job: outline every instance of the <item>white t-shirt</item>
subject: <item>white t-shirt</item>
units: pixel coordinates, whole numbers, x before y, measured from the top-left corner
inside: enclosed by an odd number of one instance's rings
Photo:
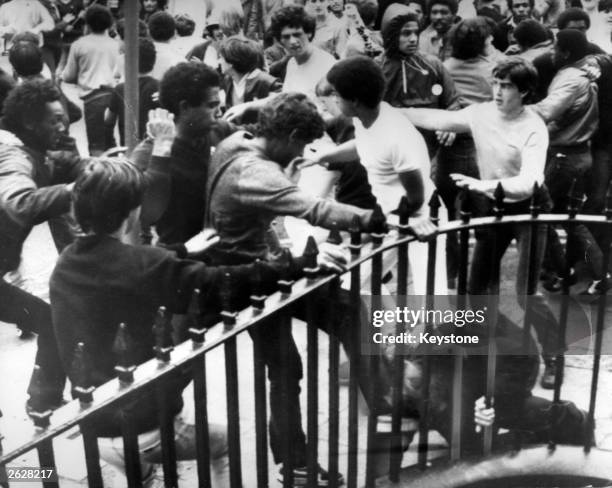
[[[399,173],[417,170],[421,170],[425,188],[425,206],[435,188],[430,178],[430,161],[426,145],[422,136],[407,118],[397,109],[383,102],[377,120],[367,129],[357,118],[353,119],[355,130],[355,141],[361,162],[366,169],[373,193],[385,214],[397,209],[401,198],[406,193],[399,177]]]
[[[503,119],[494,102],[488,102],[469,106],[461,111],[466,117],[465,121],[469,124],[476,148],[480,179],[485,180],[501,180],[508,201],[519,201],[531,197],[534,182],[542,184],[544,177],[544,169],[548,144],[548,131],[542,119],[527,107],[516,119],[510,121]],[[488,195],[493,199],[493,191]]]
[[[314,101],[316,99],[315,92],[315,87],[320,80],[325,77],[336,61],[332,55],[319,48],[312,46],[313,51],[309,59],[304,64],[297,64],[295,58],[291,58],[287,65],[286,74],[283,85],[282,92],[297,92],[305,94]]]
[[[158,80],[161,80],[168,69],[187,60],[177,51],[176,51],[172,45],[168,43],[154,42],[156,53],[156,61],[150,76]]]

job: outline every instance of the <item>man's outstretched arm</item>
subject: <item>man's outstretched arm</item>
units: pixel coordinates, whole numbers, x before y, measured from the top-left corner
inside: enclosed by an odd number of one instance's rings
[[[443,131],[459,133],[470,132],[469,122],[465,110],[451,111],[435,109],[419,108],[406,108],[401,110],[404,115],[417,127],[424,129],[436,131]]]

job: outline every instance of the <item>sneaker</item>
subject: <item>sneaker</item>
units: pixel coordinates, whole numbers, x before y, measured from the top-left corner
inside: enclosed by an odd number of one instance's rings
[[[300,487],[307,486],[308,480],[308,475],[306,467],[293,468],[293,487]],[[317,487],[324,488],[329,486],[329,474],[320,466],[318,466]],[[344,484],[344,477],[338,472],[336,486],[340,486]],[[284,469],[281,467],[278,480],[282,484],[284,480]]]
[[[540,381],[540,386],[545,389],[554,389],[555,383],[555,378],[557,370],[557,364],[555,359],[551,357],[544,357],[545,368]],[[563,370],[561,370],[561,381],[563,381]]]

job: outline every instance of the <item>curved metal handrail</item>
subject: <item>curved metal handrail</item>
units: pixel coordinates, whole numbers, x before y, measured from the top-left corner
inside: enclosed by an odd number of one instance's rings
[[[337,278],[336,274],[315,277],[314,279],[302,278],[294,284],[289,296],[278,291],[266,298],[265,306],[262,310],[250,307],[238,312],[235,325],[230,328],[220,323],[207,330],[205,343],[185,341],[174,348],[170,362],[161,364],[157,359],[152,359],[138,366],[134,373],[134,382],[126,386],[120,384],[118,379],[111,380],[95,389],[92,404],[82,405],[78,400],[74,400],[54,411],[49,426],[44,429],[36,428],[31,438],[19,446],[11,448],[0,457],[0,465],[5,464],[36,447],[41,443],[51,439],[84,422],[99,411],[111,405],[127,400],[148,387],[154,382],[166,376],[176,368],[191,362],[251,327],[261,320],[275,314]],[[554,214],[543,214],[536,217],[529,215],[514,215],[501,218],[493,217],[474,218],[468,221],[452,221],[440,226],[434,237],[456,231],[515,223],[532,223],[553,224],[584,223],[604,225],[611,225],[612,221],[603,216],[579,215],[572,217]],[[392,240],[388,238],[380,245],[374,246],[370,243],[364,244],[360,254],[354,255],[342,274],[347,273],[361,264],[386,251],[402,244],[410,243],[417,240],[415,236],[411,235]]]

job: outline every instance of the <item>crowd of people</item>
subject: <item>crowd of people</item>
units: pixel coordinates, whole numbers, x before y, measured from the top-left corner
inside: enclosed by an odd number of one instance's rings
[[[246,307],[251,289],[273,291],[278,279],[302,277],[307,260],[302,255],[306,234],[320,236],[318,263],[322,270],[341,273],[349,259],[345,247],[327,242],[322,229],[388,233],[400,212],[409,215],[410,230],[423,242],[437,233],[426,206],[436,188],[450,220],[458,218],[457,196],[465,188],[472,216],[491,216],[501,183],[506,214],[528,213],[533,200],[544,210],[561,213],[578,200],[584,213],[602,213],[612,172],[612,43],[612,0],[398,0],[244,0],[190,1],[141,0],[138,30],[138,146],[122,160],[104,154],[125,142],[124,2],[117,0],[9,0],[0,5],[0,31],[13,73],[0,73],[0,321],[18,326],[24,339],[36,332],[38,348],[26,408],[32,415],[61,407],[77,344],[84,343],[95,387],[115,377],[113,346],[119,323],[126,323],[135,365],[153,357],[152,323],[161,305],[177,317],[185,314],[194,288],[200,288],[204,324],[219,321],[221,276],[232,274],[232,307]],[[521,350],[523,331],[500,314],[501,334],[495,409],[481,401],[484,365],[474,358],[469,367],[474,381],[466,385],[464,416],[466,449],[478,443],[473,423],[531,432],[538,441],[557,429],[560,442],[592,443],[592,426],[586,425],[586,414],[568,401],[559,405],[551,426],[550,402],[532,395],[541,352],[545,366],[540,385],[551,390],[564,368],[554,360],[560,352],[559,325],[545,298],[537,293],[528,301],[539,346]],[[529,243],[530,227],[518,225],[476,231],[468,284],[473,306],[496,287],[496,268],[514,239],[518,249],[517,297],[527,295],[529,263],[551,293],[576,283],[581,273],[587,278],[586,296],[606,293],[612,279],[603,265],[605,237],[599,228],[579,224],[564,228],[574,254],[566,256],[556,227],[540,225],[535,257]],[[270,386],[270,445],[281,479],[290,475],[297,487],[306,484],[306,443],[299,404],[302,361],[286,324],[271,320],[249,331],[266,364]],[[125,416],[135,419],[146,476],[160,457],[156,402],[146,395],[99,418],[97,435],[111,440],[100,454],[121,467],[120,426]],[[50,304],[23,288],[20,278],[22,248],[34,226],[47,223],[60,256],[50,279]],[[181,416],[181,393],[189,383],[190,371],[177,370],[170,387],[179,456],[194,456],[194,429]],[[456,289],[459,264],[458,236],[449,233],[440,249],[435,289],[440,295]],[[350,358],[356,353],[348,296],[341,290],[335,307],[342,311],[334,328]],[[227,448],[223,426],[211,426],[212,455],[219,486],[227,483]],[[424,244],[410,245],[411,294],[425,295],[426,262]],[[391,363],[383,360],[371,409],[381,414],[390,413]],[[433,426],[449,437],[448,388],[441,387],[432,415]],[[385,288],[390,295],[396,292],[396,253],[385,256]],[[69,125],[84,119],[89,155],[79,153]],[[317,295],[316,326],[330,330],[325,314],[329,293],[323,288]],[[434,381],[448,382],[447,364],[441,359],[434,368]],[[405,402],[404,412],[418,416],[418,394]],[[80,102],[64,95],[65,84],[77,85]],[[184,340],[183,320],[175,319],[175,340]],[[328,486],[328,473],[319,467],[319,486]],[[297,318],[307,314],[303,303],[292,310]],[[359,370],[360,386],[375,381]]]

